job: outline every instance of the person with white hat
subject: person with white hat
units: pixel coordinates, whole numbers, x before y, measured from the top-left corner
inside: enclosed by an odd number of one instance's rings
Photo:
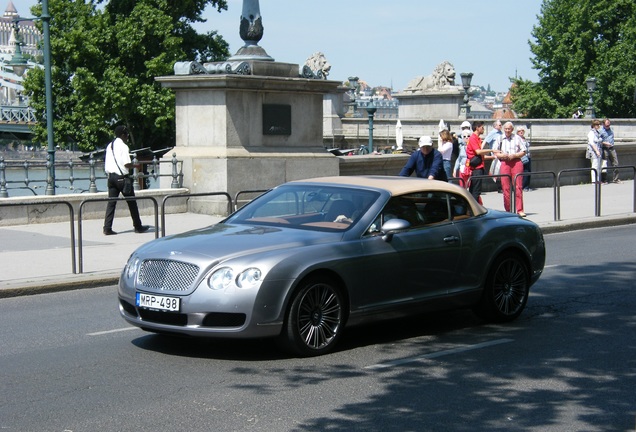
[[[409,177],[414,171],[417,177],[426,179],[447,181],[447,177],[443,167],[443,158],[441,153],[437,150],[433,148],[432,138],[429,136],[421,136],[418,142],[420,150],[413,153],[399,174],[399,176]]]

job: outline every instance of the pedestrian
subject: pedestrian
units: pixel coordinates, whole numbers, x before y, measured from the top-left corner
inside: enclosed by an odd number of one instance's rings
[[[523,173],[531,173],[531,162],[530,141],[526,139],[525,133],[526,131],[525,126],[521,125],[517,127],[517,134],[525,145],[526,149],[526,153],[521,159],[523,166]],[[528,175],[523,176],[522,187],[524,191],[531,191],[530,184],[531,177],[532,176]]]
[[[453,141],[452,136],[448,130],[445,129],[440,132],[439,137],[438,150],[441,154],[443,159],[443,166],[447,179],[451,178],[452,176],[451,160],[453,149]]]
[[[115,139],[106,147],[105,154],[105,170],[108,177],[107,184],[109,198],[116,198],[121,194],[125,197],[135,197],[132,179],[129,174],[129,169],[134,168],[130,158],[129,149],[126,143],[129,137],[128,129],[124,125],[120,125],[115,128]],[[135,233],[145,233],[150,227],[146,225],[142,225],[136,200],[127,200],[127,202],[133,223]],[[113,221],[115,213],[117,201],[112,199],[107,205],[103,230],[104,235],[116,235],[117,233],[112,230]]]
[[[504,134],[494,145],[493,151],[494,155],[501,163],[500,172],[503,176],[501,178],[501,182],[503,194],[504,207],[506,211],[511,212],[511,182],[515,181],[515,210],[519,216],[526,217],[523,206],[523,197],[522,178],[514,177],[523,172],[523,164],[521,159],[526,153],[526,147],[520,136],[514,133],[514,126],[512,122],[506,122],[503,126]]]
[[[580,106],[579,106],[575,112],[573,113],[572,118],[576,119],[583,118],[584,116],[584,115]]]
[[[407,162],[399,174],[399,176],[409,177],[415,171],[417,177],[428,179],[433,179],[447,181],[446,174],[443,167],[443,160],[442,155],[438,150],[433,148],[432,140],[430,136],[421,136],[418,142],[420,150],[413,153],[409,158]]]
[[[501,120],[497,119],[492,123],[492,128],[484,140],[483,144],[483,148],[488,149],[492,149],[495,142],[500,139],[503,135],[502,129],[502,125]],[[502,188],[499,177],[495,177],[494,180],[496,182],[497,186],[498,193],[502,193]],[[486,155],[484,158],[485,161],[489,161],[492,165],[494,162],[494,156],[490,155]]]
[[[588,141],[586,154],[586,158],[590,159],[592,171],[591,172],[591,181],[596,184],[600,183],[602,164],[602,140],[599,129],[601,124],[599,120],[594,119],[591,124],[591,128],[587,135]]]
[[[475,179],[476,176],[483,176],[485,172],[484,167],[484,156],[492,154],[492,149],[486,149],[482,148],[482,141],[481,136],[484,132],[484,121],[474,121],[472,124],[472,128],[473,132],[468,139],[468,145],[466,146],[467,168],[469,168],[471,180],[470,181],[469,191],[478,202],[482,204],[481,196],[482,182],[482,178]]]
[[[609,164],[613,167],[617,167],[619,164],[615,148],[614,136],[614,132],[611,128],[611,122],[607,117],[603,121],[603,128],[599,130],[602,141],[602,148],[604,152],[605,158]],[[613,176],[612,183],[622,183],[619,177],[619,169],[614,168],[613,172]]]
[[[461,180],[459,185],[467,189],[468,185],[468,180],[470,176],[470,170],[467,166],[466,148],[471,132],[468,130],[462,130],[462,136],[459,142],[459,153],[454,166],[453,171],[454,177],[462,179]]]

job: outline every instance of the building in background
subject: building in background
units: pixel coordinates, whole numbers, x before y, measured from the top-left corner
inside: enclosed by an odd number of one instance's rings
[[[3,15],[0,18],[0,105],[26,105],[28,101],[23,96],[22,77],[15,75],[8,64],[16,51],[16,35],[14,25],[14,19],[21,17],[11,0],[9,0],[8,4]],[[31,60],[42,55],[40,48],[41,34],[32,20],[18,21],[18,23],[22,44],[21,48],[23,53],[29,60],[30,67],[35,67],[40,66]]]

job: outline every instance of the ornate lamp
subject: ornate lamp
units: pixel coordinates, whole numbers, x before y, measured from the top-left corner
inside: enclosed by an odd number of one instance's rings
[[[464,90],[464,94],[463,103],[460,113],[462,118],[468,119],[470,114],[469,95],[469,91],[473,75],[473,73],[461,73],[462,86]]]
[[[26,71],[27,67],[27,59],[23,55],[21,47],[23,43],[22,42],[22,38],[20,34],[20,31],[17,20],[14,24],[14,30],[16,39],[16,43],[15,52],[10,60],[7,65],[12,67],[13,72],[20,77],[23,76]]]
[[[260,12],[259,0],[243,0],[241,19],[239,30],[239,34],[245,45],[238,50],[235,55],[229,58],[230,61],[256,60],[261,61],[274,61],[258,43],[263,38],[263,31],[262,18]]]
[[[586,80],[587,89],[589,96],[588,104],[585,115],[589,118],[596,118],[593,100],[593,93],[596,89],[596,78],[591,77]]]
[[[370,155],[373,151],[373,127],[374,115],[377,110],[377,108],[374,103],[373,99],[371,99],[366,108],[368,114],[369,128],[369,132],[368,151]]]
[[[26,59],[23,57],[21,48],[22,42],[19,32],[18,24],[20,21],[33,20],[42,20],[44,45],[43,49],[44,59],[45,83],[45,95],[47,134],[47,145],[48,159],[47,166],[49,170],[45,195],[55,195],[55,149],[53,131],[52,75],[51,60],[50,31],[50,17],[48,7],[48,0],[41,0],[42,11],[39,18],[18,18],[14,19],[14,25],[16,29],[16,52],[8,65],[12,66],[15,73],[21,76],[26,70]]]

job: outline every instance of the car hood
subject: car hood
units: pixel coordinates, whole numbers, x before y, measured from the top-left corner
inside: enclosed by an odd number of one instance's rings
[[[233,225],[221,223],[205,228],[191,231],[154,240],[140,247],[136,253],[145,257],[160,257],[168,255],[195,255],[208,257],[212,259],[229,258],[237,254],[246,255],[254,253],[340,241],[343,233],[334,233],[256,225]]]

